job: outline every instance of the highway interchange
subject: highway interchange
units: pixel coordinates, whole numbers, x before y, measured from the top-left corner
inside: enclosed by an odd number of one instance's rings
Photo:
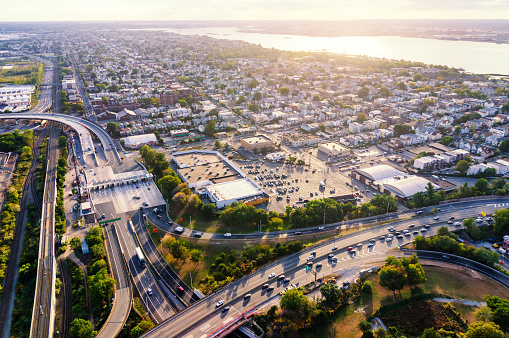
[[[290,284],[303,285],[313,280],[315,276],[303,269],[311,252],[316,250],[316,257],[312,261],[315,267],[319,263],[323,266],[317,270],[318,276],[333,273],[349,266],[369,266],[384,259],[388,255],[399,254],[398,244],[403,245],[410,242],[419,234],[428,236],[434,234],[438,227],[447,226],[452,229],[459,227],[447,223],[449,217],[454,216],[458,221],[467,217],[475,217],[480,212],[493,213],[495,207],[508,207],[509,199],[502,198],[489,200],[485,199],[460,203],[444,206],[438,221],[428,214],[410,219],[401,220],[397,217],[408,216],[412,213],[400,213],[391,224],[397,231],[410,230],[418,233],[388,242],[377,238],[388,234],[387,225],[382,225],[363,230],[311,247],[261,268],[182,310],[184,304],[179,304],[179,300],[157,276],[153,266],[149,263],[143,270],[135,258],[135,248],[140,245],[136,232],[129,224],[129,218],[139,227],[142,222],[142,216],[137,208],[121,212],[110,202],[96,204],[97,217],[104,213],[109,218],[121,218],[121,220],[104,226],[108,252],[117,287],[122,293],[117,292],[113,304],[112,314],[99,336],[110,337],[116,335],[127,315],[132,295],[131,285],[138,291],[154,321],[159,325],[144,335],[146,337],[201,337],[211,333],[240,314],[279,296],[279,292]],[[39,114],[51,106],[51,90],[43,91],[38,106],[30,113],[2,116],[0,118],[19,118],[51,120],[66,124],[79,130],[78,125],[92,131],[99,139],[103,146],[99,153],[103,152],[106,165],[121,170],[122,161],[109,135],[97,124],[77,117],[55,114]],[[294,231],[266,234],[234,235],[227,239],[223,235],[205,234],[204,237],[226,240],[275,237],[289,237],[298,238]],[[336,228],[340,224],[332,224],[320,229],[316,227],[301,230],[303,235],[316,234],[329,234],[333,237]],[[161,219],[154,219],[155,223],[164,230],[174,231],[174,223],[165,217]],[[101,170],[90,162],[91,158],[84,156],[80,164],[89,165],[95,170]],[[274,291],[270,293],[263,291],[261,286],[266,283],[274,287]],[[283,274],[290,279],[290,283],[284,283],[277,277]],[[353,246],[358,252],[354,255],[350,254],[345,248]],[[150,211],[155,205],[149,205],[145,211],[149,217],[154,218]],[[338,262],[328,259],[329,254],[334,254]],[[192,234],[188,228],[183,235],[189,236]],[[216,303],[221,300],[225,303],[216,308]],[[425,225],[431,225],[425,232],[421,232]],[[244,299],[245,294],[253,294],[249,299]],[[229,311],[221,311],[226,306],[230,307]],[[51,66],[49,70],[47,78],[51,78]],[[271,273],[275,274],[275,278],[267,278]],[[409,228],[409,224],[415,224],[415,228]],[[357,221],[346,223],[351,226]],[[384,216],[379,216],[377,220],[382,220]],[[362,243],[362,247],[357,247],[357,243]],[[153,295],[147,294],[150,288]],[[83,150],[91,152],[93,148]],[[369,243],[375,244],[368,248]]]

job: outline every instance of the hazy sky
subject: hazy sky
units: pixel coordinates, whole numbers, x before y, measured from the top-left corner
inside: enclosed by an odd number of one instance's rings
[[[391,19],[507,19],[509,15],[509,0],[292,0],[134,0],[88,0],[84,1],[68,0],[19,0],[13,1],[1,0],[0,5],[3,13],[1,21],[54,21],[154,20],[307,20]]]

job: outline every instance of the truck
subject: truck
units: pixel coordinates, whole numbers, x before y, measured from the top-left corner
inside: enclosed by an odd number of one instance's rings
[[[325,187],[325,183],[322,181],[320,181],[320,185],[321,187]]]
[[[154,208],[153,211],[156,215],[158,213],[158,209],[156,208]]]
[[[136,254],[138,261],[139,264],[141,268],[145,268],[145,259],[142,251],[140,247],[136,247]]]

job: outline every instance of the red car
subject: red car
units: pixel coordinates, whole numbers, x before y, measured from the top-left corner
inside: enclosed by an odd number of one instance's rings
[[[347,250],[350,251],[354,249],[352,247],[348,247]]]
[[[156,216],[160,219],[163,217],[160,215]]]

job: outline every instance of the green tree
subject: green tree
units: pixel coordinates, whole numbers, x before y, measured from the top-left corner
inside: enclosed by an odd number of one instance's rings
[[[280,94],[285,96],[289,95],[290,91],[288,87],[281,87],[279,90]]]
[[[504,336],[503,331],[500,330],[498,325],[494,323],[490,322],[477,322],[470,325],[467,331],[464,335],[465,338],[501,338]]]
[[[177,176],[170,175],[166,175],[157,181],[159,186],[161,187],[163,193],[169,194],[181,183],[182,183],[179,177]]]
[[[204,204],[201,209],[201,213],[206,217],[210,219],[214,218],[215,216],[215,204],[211,203],[206,203],[208,204]]]
[[[371,330],[371,325],[368,321],[364,320],[360,322],[359,321],[358,327],[361,332],[365,332],[369,330]]]
[[[460,160],[456,165],[455,170],[459,172],[460,172],[461,175],[466,175],[467,172],[470,167],[470,163],[465,160]]]
[[[359,113],[357,116],[357,122],[360,123],[364,123],[362,122],[367,121],[367,119],[366,114],[362,113]]]
[[[395,296],[395,290],[400,290],[406,285],[407,281],[407,276],[404,267],[400,267],[393,265],[386,265],[380,269],[379,274],[379,283],[382,287],[386,287],[393,292]]]
[[[330,308],[333,309],[337,308],[338,306],[342,305],[343,301],[343,291],[336,286],[338,285],[331,283],[327,283],[329,284],[325,284],[320,288],[320,292],[322,296],[325,300],[325,305]]]
[[[444,136],[441,141],[442,144],[446,146],[449,146],[453,141],[454,143],[454,138],[450,136]]]
[[[81,242],[80,238],[76,237],[74,237],[70,240],[70,244],[71,248],[75,251],[78,251],[81,246]]]
[[[499,145],[498,147],[501,152],[509,152],[509,142],[508,142],[505,140],[503,140]]]
[[[97,335],[97,331],[95,331],[91,323],[87,320],[79,318],[75,318],[72,322],[69,331],[69,336],[72,338],[92,338],[96,336]]]
[[[305,307],[309,305],[310,301],[303,293],[303,291],[299,288],[289,290],[281,297],[280,301],[280,305],[281,309],[296,312],[302,311]]]
[[[485,296],[484,299],[486,302],[488,307],[492,310],[493,316],[493,322],[499,326],[504,332],[509,332],[509,300],[505,299],[495,296]],[[482,251],[487,251],[486,249]]]
[[[493,313],[491,309],[487,306],[484,306],[475,311],[474,316],[477,321],[489,322],[493,321]]]
[[[495,211],[493,230],[498,235],[504,235],[508,233],[509,233],[509,209],[500,209]]]
[[[358,96],[364,99],[369,95],[369,89],[366,87],[362,87],[357,93]]]
[[[221,142],[218,140],[216,140],[214,144],[215,148],[220,149],[221,147]]]
[[[263,96],[262,93],[258,92],[256,92],[253,96],[253,100],[257,101],[261,100]]]
[[[488,192],[489,184],[487,180],[483,178],[481,178],[477,180],[474,186],[478,191],[484,194],[485,194]]]
[[[365,281],[362,286],[362,292],[369,295],[372,294],[372,285],[371,281]]]
[[[407,276],[407,282],[411,287],[416,286],[416,285],[425,283],[427,280],[425,276],[425,272],[420,263],[416,263],[418,264],[409,264],[405,269]]]
[[[193,249],[189,251],[190,260],[196,264],[200,263],[199,262],[204,260],[204,257],[202,251],[198,249]]]
[[[442,336],[433,328],[428,328],[426,329],[425,329],[421,337],[422,338],[441,338]]]
[[[395,137],[399,137],[399,136],[412,133],[413,134],[415,134],[415,132],[412,127],[408,125],[396,124],[394,127],[394,132],[393,132]]]
[[[106,126],[106,130],[114,137],[118,137],[120,136],[119,127],[118,123],[114,122],[108,122]]]
[[[216,129],[216,124],[214,120],[210,120],[206,125],[204,131],[207,136],[211,137],[215,134],[217,130]]]

